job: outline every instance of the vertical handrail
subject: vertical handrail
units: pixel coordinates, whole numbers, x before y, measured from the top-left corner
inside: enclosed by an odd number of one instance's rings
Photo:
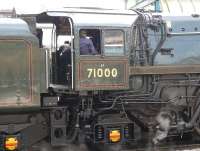
[[[46,78],[46,87],[48,90],[50,82],[49,79],[49,73],[50,75],[49,68],[49,53],[48,49],[45,49],[45,62],[46,66],[45,64]]]
[[[69,18],[70,27],[70,31],[71,43],[71,85],[72,87],[70,88],[74,89],[74,49],[73,38],[74,40],[73,35],[73,26],[71,18]]]

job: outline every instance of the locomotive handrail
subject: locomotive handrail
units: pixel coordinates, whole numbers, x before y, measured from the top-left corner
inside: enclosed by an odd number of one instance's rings
[[[50,83],[50,78],[49,75],[50,71],[49,67],[50,69],[49,64],[49,52],[50,50],[46,48],[45,50],[44,48],[45,52],[45,64],[46,78],[46,88],[48,88]]]
[[[195,36],[200,35],[200,32],[187,32],[177,33],[173,32],[175,33],[167,33],[168,36]]]
[[[195,73],[200,73],[200,65],[170,65],[169,66],[165,65],[163,66],[160,65],[156,66],[143,66],[129,67],[129,75],[155,75],[172,74],[178,74]]]

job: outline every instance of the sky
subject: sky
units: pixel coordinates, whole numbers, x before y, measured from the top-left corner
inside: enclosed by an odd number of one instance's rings
[[[18,14],[27,13],[36,13],[41,12],[45,10],[53,8],[68,7],[97,7],[108,8],[123,9],[125,8],[124,1],[126,0],[0,0],[1,2],[0,9],[10,9],[15,8]]]

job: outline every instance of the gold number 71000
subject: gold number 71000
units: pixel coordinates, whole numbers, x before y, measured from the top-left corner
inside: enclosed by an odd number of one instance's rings
[[[115,68],[109,69],[111,68],[104,68],[106,69],[100,68],[89,68],[87,69],[88,73],[87,77],[90,78],[100,78],[104,77],[109,78],[109,77],[116,78],[118,75],[118,70]]]

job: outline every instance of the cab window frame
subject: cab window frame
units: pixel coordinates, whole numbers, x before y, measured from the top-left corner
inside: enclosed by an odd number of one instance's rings
[[[102,40],[101,38],[102,42],[101,41],[102,45],[101,43],[102,47],[102,53],[106,56],[125,56],[126,55],[125,44],[126,38],[125,40],[126,35],[125,37],[125,31],[122,29],[106,29],[102,30]],[[122,45],[123,52],[118,54],[114,53],[106,53],[105,46],[105,33],[109,32],[110,31],[120,31],[123,35],[122,34],[123,40],[123,47]]]

